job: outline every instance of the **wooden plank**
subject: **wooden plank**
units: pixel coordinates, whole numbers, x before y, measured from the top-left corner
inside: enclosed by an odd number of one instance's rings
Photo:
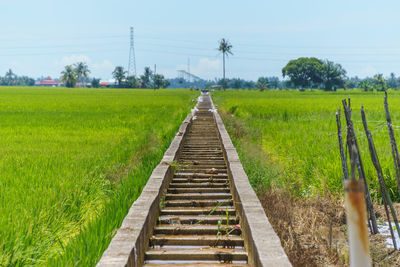
[[[165,201],[165,207],[216,207],[217,205],[226,206],[230,206],[234,205],[232,199],[228,199],[224,200],[194,200],[173,200]]]
[[[173,194],[192,193],[229,193],[230,191],[230,189],[225,187],[221,188],[222,187],[217,188],[209,187],[202,187],[198,188],[194,187],[190,188],[172,188],[170,187],[167,192]]]
[[[247,267],[250,265],[246,264],[232,264],[226,263],[228,264],[213,262],[215,263],[180,263],[174,262],[170,264],[146,264],[145,263],[144,267],[172,267],[176,266],[181,267],[209,267],[213,266],[224,267]]]
[[[208,181],[204,183],[190,183],[192,182],[186,183],[171,183],[169,188],[209,188],[228,188],[229,183],[213,183]]]
[[[170,207],[162,209],[161,208],[160,215],[205,215],[209,214],[220,215],[226,214],[227,210],[230,216],[236,215],[235,214],[235,209],[232,207],[222,207],[218,208],[208,207],[203,208],[201,207]]]
[[[224,225],[226,225],[227,219],[227,217],[222,215],[182,215],[178,216],[168,215],[163,215],[159,217],[158,222],[162,224],[169,224],[172,222],[178,222],[181,224],[188,224],[192,225],[197,224],[217,224],[219,220]],[[235,216],[230,216],[229,219],[229,224],[231,225],[235,225],[239,223],[239,219]]]
[[[163,234],[170,235],[174,234],[183,235],[218,235],[218,225],[157,225],[154,229],[154,234]],[[230,224],[229,227],[222,226],[219,233],[224,234],[226,229],[233,235],[237,235],[241,234],[241,230]]]
[[[213,194],[207,193],[202,194],[200,193],[189,193],[185,194],[166,194],[165,200],[171,200],[176,199],[174,200],[183,199],[194,199],[192,200],[201,199],[226,199],[231,198],[231,194],[227,193],[211,193]]]
[[[186,246],[221,246],[226,247],[243,246],[244,244],[243,238],[239,236],[227,236],[205,235],[188,236],[184,235],[161,235],[159,236],[153,236],[150,242],[150,246],[156,246],[154,245],[163,246],[173,245]]]
[[[236,249],[218,248],[208,248],[200,250],[194,249],[151,249],[146,252],[146,259],[151,260],[188,260],[186,261],[195,260],[215,260],[223,262],[230,262],[236,260],[247,260],[247,252],[243,250]]]

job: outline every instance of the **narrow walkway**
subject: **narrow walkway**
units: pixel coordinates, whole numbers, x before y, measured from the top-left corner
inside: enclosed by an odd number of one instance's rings
[[[183,146],[183,149],[178,159],[178,167],[160,205],[160,214],[156,224],[145,255],[145,266],[238,266],[247,266],[248,256],[244,246],[239,219],[234,206],[230,189],[226,161],[223,155],[223,151],[216,124],[211,110],[212,106],[209,96],[205,95],[199,104],[191,127]]]

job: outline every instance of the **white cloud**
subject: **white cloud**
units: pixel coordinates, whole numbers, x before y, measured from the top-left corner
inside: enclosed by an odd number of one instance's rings
[[[378,72],[376,68],[372,66],[369,65],[367,66],[362,69],[361,70],[360,74],[361,77],[372,76],[374,75]]]
[[[111,77],[111,74],[115,67],[112,63],[112,62],[108,60],[104,60],[100,62],[93,62],[90,57],[89,57],[85,55],[72,55],[70,56],[65,56],[55,62],[55,66],[56,68],[61,70],[67,65],[76,64],[74,63],[80,62],[84,62],[88,65],[90,72],[91,70],[90,76],[93,77],[105,79]]]
[[[68,65],[70,65],[79,62],[84,62],[88,64],[88,66],[91,62],[90,58],[88,56],[84,55],[74,55],[70,56],[66,56],[62,57],[61,61],[60,62],[63,66]]]
[[[98,76],[108,77],[112,75],[111,74],[115,67],[109,60],[104,60],[103,62],[90,64],[89,67],[91,70],[93,75],[97,77]]]

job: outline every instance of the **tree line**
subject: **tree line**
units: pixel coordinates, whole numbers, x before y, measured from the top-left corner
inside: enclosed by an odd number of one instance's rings
[[[340,64],[327,60],[323,60],[313,57],[310,58],[303,57],[289,61],[286,66],[282,70],[282,76],[290,78],[285,82],[286,84],[285,88],[298,88],[302,89],[307,88],[321,88],[327,91],[331,91],[340,88],[349,89],[360,88],[366,91],[371,91],[375,90],[382,91],[388,88],[400,88],[400,77],[396,77],[395,73],[391,73],[390,76],[385,78],[381,73],[376,74],[372,77],[367,77],[362,79],[356,76],[354,77],[346,77],[346,71]]]
[[[331,91],[337,88],[344,88],[345,84],[346,72],[341,65],[328,60],[323,60],[313,57],[309,58],[305,57],[302,57],[297,59],[289,61],[286,66],[282,70],[282,77],[288,77],[291,84],[296,87],[302,88],[322,88],[327,91]]]
[[[229,55],[233,55],[232,46],[227,39],[223,38],[219,41],[219,47],[216,49],[221,52],[223,57],[223,78],[215,82],[207,83],[205,87],[214,88],[218,87],[225,90],[227,88],[257,88],[262,91],[271,88],[294,88],[303,90],[307,88],[321,88],[327,91],[331,91],[340,88],[350,89],[355,88],[361,88],[366,91],[375,90],[384,90],[388,87],[395,88],[400,88],[400,78],[396,78],[395,74],[391,73],[390,78],[385,79],[382,74],[376,74],[373,78],[368,77],[360,80],[357,76],[349,78],[346,75],[346,71],[340,64],[327,60],[323,60],[313,57],[301,57],[297,59],[291,60],[282,68],[282,77],[289,79],[280,81],[278,77],[259,77],[257,82],[243,80],[239,78],[230,79],[226,79],[225,74],[225,58]]]
[[[145,67],[143,74],[138,77],[132,75],[128,75],[127,71],[121,66],[117,66],[112,73],[112,75],[116,82],[114,87],[123,88],[153,88],[155,89],[168,87],[169,83],[167,79],[163,75],[154,73],[149,67]],[[61,73],[61,77],[60,79],[66,87],[75,87],[76,85],[86,87],[86,83],[88,82],[88,75],[91,73],[86,63],[80,62],[73,65],[67,65]],[[90,86],[96,88],[100,87],[100,79],[92,78],[90,82]]]
[[[262,91],[269,89],[292,89],[321,88],[327,91],[335,90],[339,88],[351,89],[356,88],[360,88],[365,91],[380,90],[384,90],[388,88],[400,88],[400,78],[393,73],[386,77],[379,73],[371,77],[362,78],[356,77],[346,77],[346,71],[340,64],[327,60],[323,60],[313,57],[310,58],[302,57],[301,58],[290,60],[282,70],[283,77],[288,78],[283,80],[275,76],[267,76],[259,77],[256,81],[239,78],[226,78],[211,80],[202,80],[194,82],[188,82],[181,78],[166,79],[163,75],[154,73],[149,67],[145,67],[142,75],[138,76],[129,75],[122,66],[117,66],[112,73],[112,75],[116,82],[112,87],[125,88],[154,88],[154,89],[171,87],[172,88],[207,88],[222,89],[226,88],[239,89],[258,89]],[[90,71],[86,63],[81,62],[71,65],[67,65],[61,73],[61,80],[66,87],[73,87],[77,86],[84,87],[88,86],[97,88],[101,86],[99,78],[90,78]],[[10,68],[4,76],[0,76],[0,85],[5,86],[31,86],[35,84],[35,79],[25,76],[18,76]],[[221,47],[225,47],[231,48],[229,44],[225,44]]]
[[[149,67],[145,67],[143,74],[138,77],[136,77],[133,75],[128,76],[127,73],[122,66],[117,66],[112,74],[114,78],[118,83],[118,87],[131,88],[151,88],[155,89],[164,88],[168,87],[170,83],[167,79],[165,79],[164,75],[155,73]]]
[[[35,84],[35,80],[34,79],[27,76],[19,76],[14,73],[10,68],[5,74],[5,76],[1,77],[0,75],[0,86],[32,86]]]

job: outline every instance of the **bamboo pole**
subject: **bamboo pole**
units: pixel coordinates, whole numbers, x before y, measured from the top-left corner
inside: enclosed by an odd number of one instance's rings
[[[350,256],[350,267],[367,267],[371,266],[371,262],[369,250],[368,231],[365,222],[367,219],[365,201],[365,190],[364,183],[360,180],[350,179],[352,180],[346,180],[344,185],[345,191],[345,205],[348,229]]]
[[[384,105],[385,111],[390,140],[391,144],[392,155],[396,172],[397,184],[398,191],[400,194],[400,165],[399,152],[398,150],[392,125],[392,122],[389,110],[387,99],[387,93],[385,90]]]
[[[374,234],[379,233],[377,225],[375,213],[373,207],[371,198],[368,186],[366,179],[361,157],[359,151],[357,140],[355,134],[353,123],[351,119],[350,98],[349,99],[349,104],[348,106],[345,99],[342,101],[348,130],[348,134],[347,139],[349,147],[350,162],[356,162],[357,167],[359,176],[359,179],[362,179],[364,183],[365,197],[366,205],[369,215],[369,222],[368,222],[371,226],[371,233]],[[352,154],[355,154],[353,159]]]
[[[385,209],[387,209],[386,205],[389,205],[392,215],[392,217],[396,226],[399,237],[400,239],[400,229],[396,214],[390,196],[388,192],[384,181],[383,174],[377,154],[376,150],[370,130],[368,128],[364,108],[365,107],[361,106],[361,113],[363,124],[367,138],[368,142],[371,159],[374,165],[377,172],[378,179],[380,186],[382,197],[384,199]],[[397,244],[394,236],[391,232],[393,240],[394,248],[397,249]],[[387,211],[387,215],[390,229],[392,233],[392,229],[388,212]]]

